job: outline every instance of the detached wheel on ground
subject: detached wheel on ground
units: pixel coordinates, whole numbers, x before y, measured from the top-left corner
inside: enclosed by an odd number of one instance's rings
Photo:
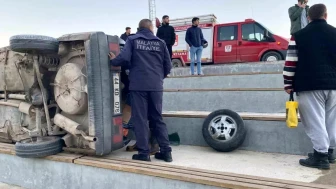
[[[10,38],[10,47],[12,51],[23,53],[28,53],[47,54],[57,54],[59,49],[59,43],[57,39],[51,37],[38,35],[15,35]]]
[[[263,55],[262,60],[262,61],[271,62],[275,61],[279,61],[283,58],[281,56],[278,52],[270,51],[272,52],[267,52],[267,53]]]
[[[234,150],[241,146],[245,139],[246,135],[246,129],[243,120],[237,113],[230,110],[222,109],[224,110],[218,110],[211,113],[204,121],[202,130],[203,136],[208,145],[214,149],[221,152],[229,152]]]
[[[15,144],[15,151],[17,156],[24,158],[39,158],[57,154],[58,153],[62,152],[63,144],[62,138],[53,136],[49,136],[47,137],[34,137],[20,141]]]
[[[182,64],[181,60],[177,59],[173,59],[172,62],[172,67],[175,68],[182,67]]]

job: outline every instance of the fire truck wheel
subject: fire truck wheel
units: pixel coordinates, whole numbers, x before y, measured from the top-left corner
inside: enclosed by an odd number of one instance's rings
[[[182,67],[182,63],[181,60],[177,59],[173,59],[172,62],[172,64],[173,68]]]
[[[262,60],[262,61],[271,62],[276,61],[280,61],[282,59],[280,54],[276,52],[272,51],[271,52],[267,52],[267,53],[263,55]]]
[[[203,136],[208,145],[214,149],[221,152],[229,152],[234,150],[241,146],[245,139],[246,135],[246,130],[243,119],[235,112],[225,109],[221,109],[223,110],[218,110],[211,113],[204,121],[202,130]]]
[[[28,53],[47,54],[57,54],[59,49],[59,43],[57,39],[51,37],[38,35],[15,35],[10,38],[10,47],[12,51],[23,53]]]
[[[47,137],[34,137],[20,141],[15,144],[15,152],[17,156],[24,158],[39,158],[57,154],[58,153],[62,152],[63,144],[64,144],[61,138],[59,137],[49,136]]]

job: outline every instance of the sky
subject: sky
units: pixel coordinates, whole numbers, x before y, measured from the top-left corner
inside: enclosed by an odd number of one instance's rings
[[[141,19],[149,17],[148,0],[99,0],[95,1],[91,0],[0,0],[0,47],[8,46],[10,36],[20,34],[34,34],[45,35],[57,38],[65,34],[92,31],[101,31],[111,35],[120,35],[125,31],[125,27],[129,26],[133,29],[132,33],[136,31],[138,23]],[[284,37],[289,38],[290,24],[288,13],[288,8],[296,3],[298,0],[191,0],[156,0],[156,16],[161,19],[163,15],[169,15],[171,19],[209,14],[216,14],[219,23],[224,23],[242,21],[249,17],[261,23],[275,33]],[[326,4],[328,9],[328,23],[336,27],[336,0],[309,0],[309,5],[320,3]]]

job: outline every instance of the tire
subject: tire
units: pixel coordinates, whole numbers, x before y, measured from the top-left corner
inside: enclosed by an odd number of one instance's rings
[[[15,151],[17,156],[24,158],[39,158],[57,154],[58,153],[62,152],[62,147],[63,149],[64,144],[60,137],[49,136],[47,137],[34,137],[30,139],[26,139],[16,143],[15,146]],[[38,141],[36,140],[40,139],[43,141]]]
[[[268,52],[263,55],[262,60],[262,61],[271,62],[276,61],[280,61],[282,59],[281,55],[277,52],[271,51],[272,52]]]
[[[10,47],[12,51],[23,53],[28,53],[47,54],[57,54],[59,49],[59,43],[57,39],[51,37],[38,35],[15,35],[10,38]]]
[[[177,59],[173,59],[172,62],[172,66],[173,68],[182,67],[182,63],[181,60]]]
[[[113,101],[112,102],[113,93],[110,69],[109,60],[108,56],[106,56],[109,52],[109,45],[107,40],[107,36],[102,32],[95,32],[90,35],[90,39],[85,45],[86,53],[87,71],[88,97],[89,105],[88,109],[90,118],[88,124],[93,126],[95,131],[94,136],[96,136],[97,140],[95,143],[95,147],[96,155],[106,155],[111,153],[112,149],[112,118],[113,110],[111,105]],[[115,44],[119,44],[119,40],[115,40]],[[123,141],[121,141],[121,142],[123,146]]]
[[[229,152],[234,150],[241,146],[245,139],[246,135],[246,130],[243,119],[235,112],[228,110],[224,109],[222,110],[218,110],[211,113],[204,121],[202,131],[204,139],[209,146],[218,151],[223,152]],[[210,124],[213,122],[220,124],[222,120],[216,122],[220,116],[220,118],[225,115],[227,118],[225,123],[229,123],[231,128],[234,124],[236,129],[229,129],[229,125],[220,125],[216,128],[210,127]],[[216,133],[222,134],[216,138],[213,137],[215,132]],[[225,136],[230,136],[231,138],[227,137],[227,140]],[[220,130],[222,132],[216,132]],[[228,135],[225,135],[226,131]]]

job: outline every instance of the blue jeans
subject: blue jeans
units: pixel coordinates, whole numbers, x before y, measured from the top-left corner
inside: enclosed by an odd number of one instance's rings
[[[203,48],[203,46],[197,47],[191,46],[190,49],[190,57],[191,61],[190,66],[191,70],[191,74],[194,75],[195,58],[196,55],[197,70],[197,73],[199,76],[202,72],[201,64],[201,60]]]

